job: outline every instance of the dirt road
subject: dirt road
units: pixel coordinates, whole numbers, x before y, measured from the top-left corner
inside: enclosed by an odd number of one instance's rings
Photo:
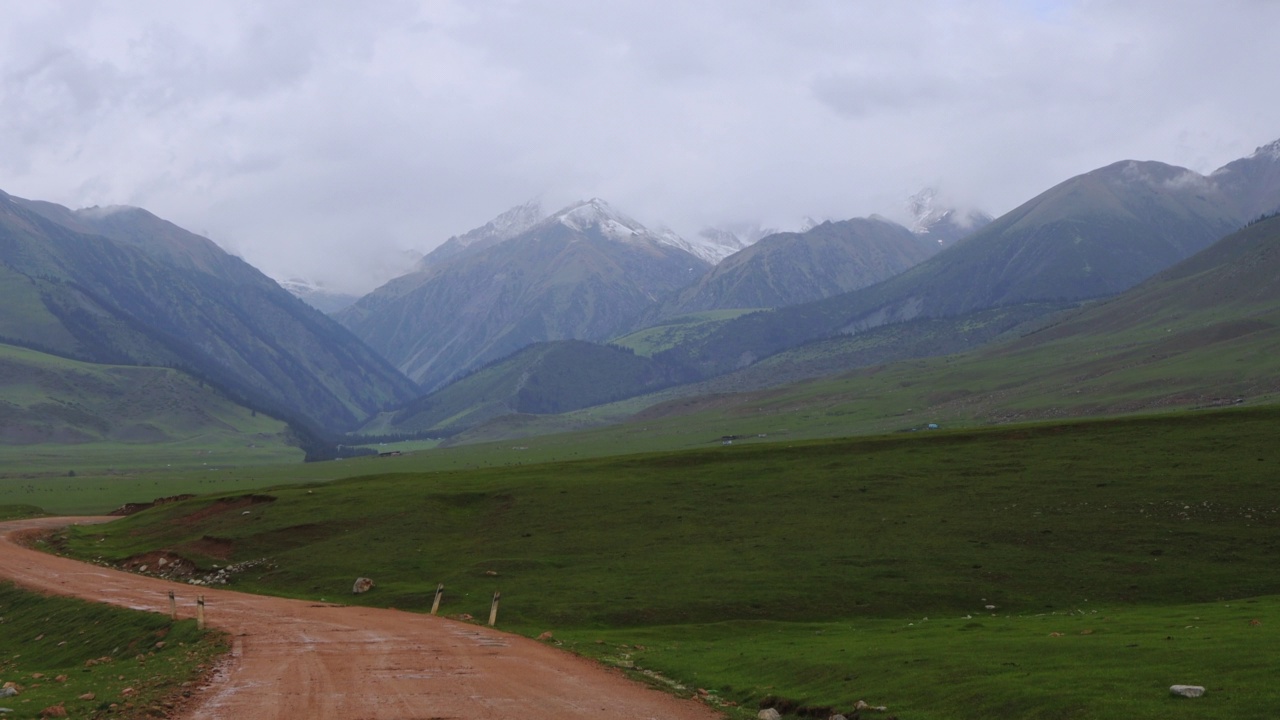
[[[711,720],[721,716],[696,701],[678,699],[630,681],[619,674],[536,641],[446,619],[392,610],[334,606],[205,588],[208,623],[234,636],[232,658],[184,717],[197,719],[258,720],[308,719],[345,720],[519,719],[610,718]],[[177,591],[181,616],[193,616],[195,587],[111,570],[26,549],[15,544],[10,536],[25,529],[58,527],[73,522],[103,522],[112,518],[65,518],[0,522],[0,576],[34,589],[145,610],[168,612],[168,591]]]

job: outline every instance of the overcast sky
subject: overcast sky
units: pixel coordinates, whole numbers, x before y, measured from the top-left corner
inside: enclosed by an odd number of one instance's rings
[[[1206,172],[1280,137],[1280,77],[1275,40],[1280,4],[1269,0],[1162,1],[974,0],[899,2],[840,0],[467,0],[125,2],[0,0],[0,190],[72,206],[139,205],[218,242],[275,277],[304,276],[347,290],[364,290],[406,267],[401,250],[426,250],[536,196],[555,207],[597,195],[644,223],[692,235],[703,226],[745,221],[792,229],[804,219],[900,214],[906,196],[925,186],[998,215],[1068,177],[1124,158],[1160,160]]]

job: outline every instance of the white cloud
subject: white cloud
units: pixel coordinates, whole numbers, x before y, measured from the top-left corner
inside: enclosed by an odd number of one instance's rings
[[[1280,23],[1280,4],[1250,1],[1149,3],[994,0],[904,3],[750,0],[691,3],[575,0],[520,2],[253,3],[231,0],[217,3],[6,3],[0,38],[0,190],[72,205],[134,203],[211,237],[274,275],[308,275],[348,289],[366,289],[398,263],[401,248],[425,249],[535,195],[556,203],[599,195],[647,224],[667,224],[690,236],[705,224],[742,221],[793,227],[803,218],[896,213],[904,197],[929,183],[949,196],[1000,213],[1072,175],[1124,158],[1164,160],[1204,172],[1280,136],[1280,104],[1269,31]]]

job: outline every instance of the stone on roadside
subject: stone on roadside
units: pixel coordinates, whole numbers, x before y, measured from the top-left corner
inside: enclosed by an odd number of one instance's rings
[[[367,592],[374,587],[374,582],[372,579],[365,577],[358,577],[353,584],[352,593],[355,594],[361,594]]]
[[[1196,698],[1201,697],[1205,692],[1204,686],[1184,685],[1173,685],[1168,689],[1172,695],[1189,698]]]

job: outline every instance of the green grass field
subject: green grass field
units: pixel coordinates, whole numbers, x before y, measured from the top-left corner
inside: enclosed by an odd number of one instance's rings
[[[485,617],[491,592],[503,591],[501,626],[532,635],[548,630],[579,651],[635,665],[752,708],[771,694],[791,704],[846,709],[861,698],[905,718],[1064,718],[1265,717],[1278,699],[1264,676],[1277,662],[1269,629],[1278,624],[1280,495],[1277,491],[1276,410],[1240,410],[971,431],[934,431],[863,439],[719,445],[696,451],[493,467],[461,471],[423,470],[423,455],[323,464],[371,474],[333,483],[277,486],[253,504],[205,498],[163,506],[105,527],[72,529],[68,548],[82,555],[117,560],[162,546],[209,565],[268,556],[275,568],[239,576],[234,588],[312,599],[347,600],[352,577],[368,574],[379,586],[358,601],[416,611],[427,609],[437,581],[447,585],[445,611]],[[1212,694],[1192,704],[1167,697],[1173,683],[1206,684]]]
[[[37,594],[0,582],[0,678],[21,688],[17,696],[0,698],[0,705],[10,710],[4,717],[38,718],[44,709],[61,704],[69,718],[136,718],[169,716],[167,706],[181,690],[181,683],[197,678],[228,645],[221,634],[197,631],[194,620],[174,622],[162,615],[120,609],[104,604]]]
[[[650,357],[657,353],[687,342],[708,336],[715,330],[730,321],[742,315],[761,310],[760,308],[703,311],[672,318],[658,325],[643,329],[611,341],[612,344],[631,349],[638,355]]]

